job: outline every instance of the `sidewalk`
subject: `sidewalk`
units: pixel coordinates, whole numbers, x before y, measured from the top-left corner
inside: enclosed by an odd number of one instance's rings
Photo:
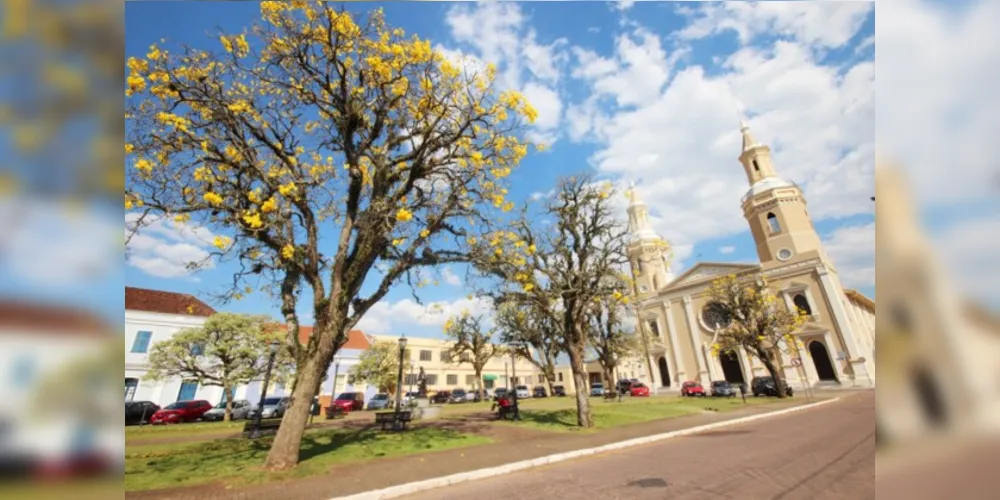
[[[496,443],[468,448],[368,461],[362,464],[346,464],[333,467],[327,474],[289,481],[228,490],[220,484],[128,493],[127,498],[141,500],[268,500],[278,498],[285,500],[324,500],[426,479],[506,464],[574,450],[594,447],[639,437],[673,431],[809,403],[805,398],[796,398],[795,402],[781,402],[765,405],[756,405],[726,413],[709,412],[615,428],[591,433],[553,432],[507,426],[489,426]],[[459,419],[429,421],[421,425],[446,426],[457,430],[484,431],[482,417],[470,416]]]

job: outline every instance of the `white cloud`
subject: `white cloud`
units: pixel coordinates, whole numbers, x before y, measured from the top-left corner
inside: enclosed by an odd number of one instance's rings
[[[371,334],[395,334],[400,333],[408,327],[442,327],[449,318],[459,315],[464,311],[469,311],[471,314],[489,316],[491,308],[488,302],[482,299],[475,297],[471,299],[463,298],[450,301],[437,301],[421,305],[409,298],[394,302],[381,301],[372,306],[359,322],[357,328]]]
[[[840,227],[823,239],[823,243],[828,255],[832,260],[838,272],[842,284],[848,288],[855,288],[875,286],[875,244],[876,234],[874,222],[865,225]]]
[[[535,126],[545,131],[551,130],[555,128],[560,124],[562,111],[562,103],[558,93],[548,87],[530,82],[523,87],[523,93],[525,97],[538,111],[538,118],[536,119]]]
[[[445,284],[454,286],[458,286],[462,284],[462,279],[452,271],[450,267],[443,267],[440,272],[441,278]]]
[[[162,278],[173,278],[191,275],[193,271],[188,268],[191,263],[201,265],[200,269],[208,269],[214,267],[214,262],[207,259],[210,255],[208,250],[214,238],[213,233],[206,228],[178,222],[164,217],[148,217],[140,228],[132,235],[127,247],[127,263],[149,275]],[[129,235],[129,227],[133,227],[139,216],[136,212],[125,213],[125,234]]]
[[[723,254],[729,254],[733,253],[736,249],[736,247],[734,246],[723,246],[718,249],[719,252]]]
[[[997,287],[997,279],[1000,274],[1000,266],[997,262],[997,248],[1000,248],[1000,219],[977,218],[970,220],[962,221],[942,230],[935,231],[932,237],[937,247],[937,251],[955,283],[959,284],[963,295],[978,300],[982,303],[996,308],[1000,307],[1000,287]]]
[[[619,0],[614,3],[616,9],[620,11],[625,11],[631,8],[635,4],[635,0]]]

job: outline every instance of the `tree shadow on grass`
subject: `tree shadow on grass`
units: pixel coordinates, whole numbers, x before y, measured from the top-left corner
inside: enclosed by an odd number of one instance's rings
[[[578,427],[576,420],[577,415],[575,409],[566,409],[562,410],[544,410],[520,411],[521,422],[526,422],[545,427],[553,427],[563,429],[573,429]]]

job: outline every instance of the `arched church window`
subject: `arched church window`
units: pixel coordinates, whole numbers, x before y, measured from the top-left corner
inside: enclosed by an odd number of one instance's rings
[[[781,231],[781,227],[777,217],[774,213],[768,213],[767,217],[767,221],[770,229],[772,233],[777,233]]]
[[[655,338],[659,338],[660,334],[657,321],[653,320],[648,322],[648,324],[650,331]]]
[[[813,313],[809,302],[806,296],[800,293],[801,294],[796,294],[793,298],[793,303],[797,309],[800,315],[812,315]]]

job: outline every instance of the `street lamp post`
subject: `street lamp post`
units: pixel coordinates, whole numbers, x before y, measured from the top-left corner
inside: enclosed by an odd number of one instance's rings
[[[254,415],[251,427],[250,438],[255,439],[260,437],[260,428],[266,395],[275,358],[280,345],[279,341],[272,341],[269,346],[270,349],[268,361],[262,386],[261,394],[257,410]]]
[[[513,397],[514,419],[515,421],[520,420],[519,415],[518,403],[517,388],[516,361],[516,351],[512,349],[511,354],[511,375],[514,380]]]
[[[412,398],[413,389],[413,385],[415,381],[415,377],[413,372],[414,362],[411,356],[410,363],[410,369],[408,378],[410,379],[408,392]]]
[[[404,356],[407,340],[404,335],[399,338],[399,362],[396,392],[396,403],[393,430],[398,430],[400,423],[400,414],[402,407],[402,396],[403,370]]]

